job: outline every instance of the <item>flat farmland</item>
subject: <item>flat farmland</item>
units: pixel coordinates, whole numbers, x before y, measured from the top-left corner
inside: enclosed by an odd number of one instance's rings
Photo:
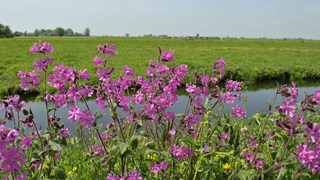
[[[94,74],[97,68],[93,66],[93,58],[98,55],[97,48],[98,44],[110,43],[117,45],[118,55],[110,59],[108,66],[116,68],[113,77],[121,76],[121,66],[127,65],[133,68],[138,75],[146,75],[146,70],[149,60],[153,59],[156,60],[158,56],[158,45],[163,49],[171,50],[175,50],[175,57],[174,62],[168,65],[173,66],[183,64],[187,64],[189,71],[189,75],[185,82],[191,81],[195,71],[200,72],[208,72],[213,63],[220,58],[224,58],[227,64],[226,79],[235,79],[249,83],[260,83],[266,81],[301,80],[308,81],[320,79],[320,40],[286,40],[252,39],[195,39],[173,38],[138,38],[134,37],[126,38],[123,37],[59,38],[37,37],[39,38],[22,38],[0,39],[0,77],[1,83],[0,92],[4,92],[10,88],[15,90],[19,85],[19,80],[16,75],[19,70],[26,71],[32,70],[33,61],[43,57],[40,55],[32,55],[28,53],[29,48],[40,39],[44,42],[50,42],[54,48],[54,52],[48,56],[55,58],[54,64],[61,63],[79,69],[87,69],[91,74],[90,82],[93,83],[97,81]]]

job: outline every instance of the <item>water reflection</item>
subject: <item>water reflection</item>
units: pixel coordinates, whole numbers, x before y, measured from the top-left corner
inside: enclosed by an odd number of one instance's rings
[[[247,113],[247,117],[250,117],[256,113],[266,113],[268,109],[268,104],[274,97],[276,92],[276,88],[271,89],[263,89],[252,91],[247,91],[243,92],[246,100],[241,102],[237,101],[233,104],[225,106],[224,110],[227,112],[231,111],[231,107],[237,104],[242,105],[240,106],[246,107]],[[26,110],[31,108],[33,112],[35,117],[35,121],[38,127],[45,129],[47,125],[46,112],[44,103],[40,101],[37,102],[29,101],[25,107]],[[75,131],[77,125],[67,120],[68,115],[68,111],[71,107],[62,108],[57,111],[57,115],[61,116],[61,120],[71,131]],[[111,121],[111,117],[108,110],[102,111],[99,106],[95,104],[94,100],[89,100],[88,104],[90,108],[93,112],[102,112],[105,116],[99,120],[99,123],[104,123]],[[178,103],[173,105],[170,109],[176,113],[183,113],[187,104],[188,100],[188,96],[184,95],[179,95]],[[319,89],[319,86],[315,87],[302,87],[298,88],[299,90],[298,102],[300,102],[304,99],[306,94],[311,94],[317,89]],[[281,104],[284,98],[279,96],[276,99],[275,104]],[[83,110],[86,108],[82,102],[77,105]],[[0,116],[3,117],[5,112],[1,111]],[[9,122],[9,126],[13,127],[13,122]],[[137,108],[141,108],[141,106],[137,106]],[[119,111],[118,113],[123,113]],[[23,116],[22,114],[19,116]]]

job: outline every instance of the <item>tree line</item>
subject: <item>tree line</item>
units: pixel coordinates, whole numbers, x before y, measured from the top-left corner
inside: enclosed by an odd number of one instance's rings
[[[34,32],[30,32],[24,31],[25,32],[15,31],[13,33],[9,26],[1,24],[0,25],[0,38],[11,38],[17,36],[90,36],[90,30],[87,26],[87,29],[86,27],[83,33],[76,32],[74,31],[70,28],[65,29],[61,27],[58,27],[54,29],[35,29]]]

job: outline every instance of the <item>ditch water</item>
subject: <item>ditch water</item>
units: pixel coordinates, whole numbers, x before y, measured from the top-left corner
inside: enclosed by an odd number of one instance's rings
[[[238,104],[243,107],[246,107],[247,117],[252,117],[256,113],[266,113],[268,109],[268,105],[275,96],[277,88],[273,88],[269,89],[263,89],[243,91],[246,100],[241,102],[237,101],[233,104],[225,106],[225,112],[231,111],[231,107],[236,106],[234,105]],[[45,129],[47,125],[45,105],[43,101],[34,102],[29,100],[24,108],[28,110],[31,108],[33,113],[35,117],[35,121],[37,125],[41,129]],[[63,122],[67,128],[74,132],[77,125],[67,120],[69,107],[67,108],[62,108],[58,110],[57,115],[61,117],[61,122]],[[169,110],[173,111],[176,113],[183,113],[186,105],[188,101],[188,95],[179,95],[178,103],[174,104]],[[91,111],[104,113],[105,116],[99,120],[99,123],[105,123],[111,120],[111,117],[108,110],[102,111],[99,106],[95,104],[94,100],[89,100],[88,103]],[[320,89],[320,86],[310,86],[308,87],[298,87],[299,93],[298,102],[300,102],[305,98],[306,94],[312,94],[316,89]],[[277,96],[275,103],[275,105],[281,104],[284,99],[283,97]],[[85,105],[83,103],[79,103],[79,107],[83,110],[85,109]],[[0,117],[4,117],[4,113],[2,110],[0,113]],[[8,126],[11,127],[13,126],[13,122],[9,122]],[[23,116],[21,112],[20,116]]]

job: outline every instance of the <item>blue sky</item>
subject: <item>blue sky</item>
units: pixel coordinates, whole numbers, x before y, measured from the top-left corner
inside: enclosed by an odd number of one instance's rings
[[[198,33],[202,36],[237,37],[248,37],[253,38],[257,37],[280,38],[288,37],[293,38],[301,37],[311,39],[320,39],[320,0],[314,0],[205,0],[53,0],[49,1],[45,0],[1,0],[0,6],[1,10],[0,17],[0,23],[10,26],[12,30],[33,32],[36,28],[41,29],[53,29],[57,27],[70,28],[78,32],[83,32],[86,27],[90,27],[91,35],[123,35],[127,33],[134,36],[148,34],[160,35],[164,34],[176,36],[195,35]]]

